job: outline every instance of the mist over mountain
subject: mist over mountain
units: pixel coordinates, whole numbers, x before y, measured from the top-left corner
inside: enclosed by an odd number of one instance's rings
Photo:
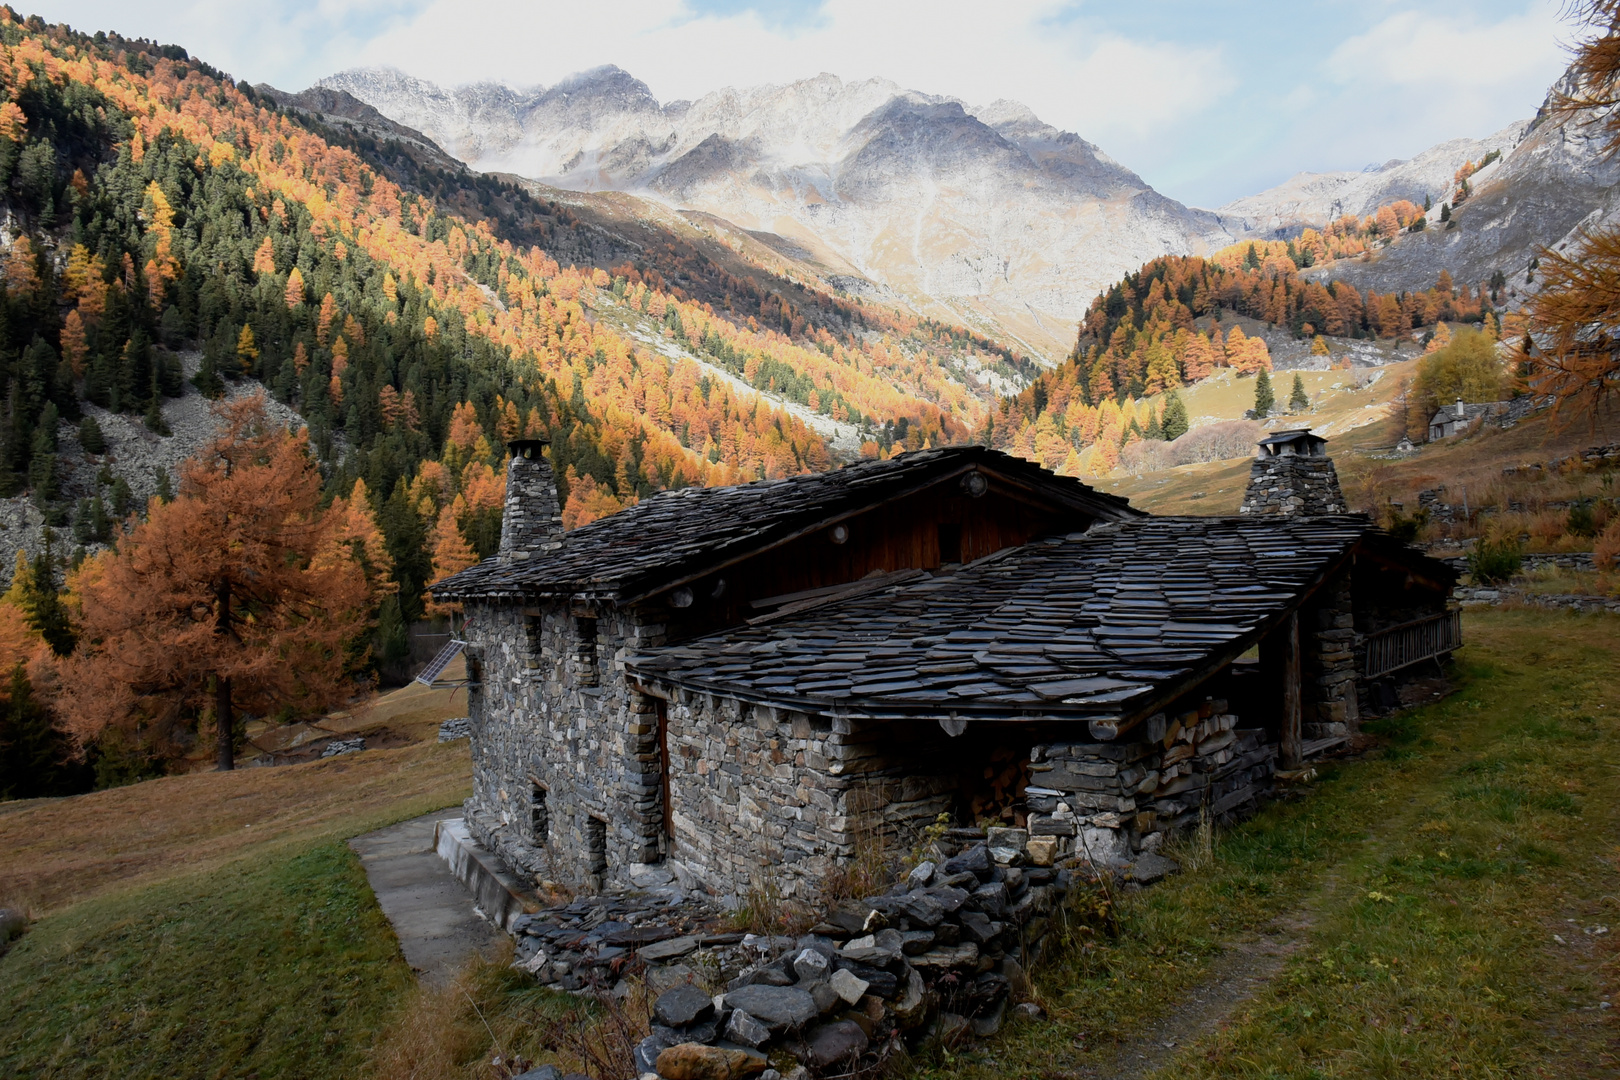
[[[1229,224],[1246,233],[1288,238],[1304,227],[1321,227],[1345,214],[1365,218],[1381,206],[1405,199],[1421,205],[1429,196],[1436,205],[1448,197],[1456,170],[1466,161],[1478,161],[1493,151],[1507,152],[1522,140],[1532,121],[1522,119],[1483,139],[1457,138],[1436,145],[1408,160],[1395,160],[1359,171],[1301,172],[1273,188],[1232,201],[1217,211]]]
[[[554,86],[521,90],[491,83],[448,89],[387,69],[350,70],[321,81],[321,86],[346,91],[392,120],[424,133],[459,159],[480,170],[512,173],[568,190],[637,192],[681,208],[716,214],[745,229],[774,235],[841,289],[903,300],[918,311],[965,322],[1052,358],[1069,350],[1075,322],[1098,290],[1159,254],[1209,251],[1238,239],[1215,214],[1169,200],[1091,143],[1043,123],[1025,106],[1002,100],[983,107],[911,91],[879,78],[849,83],[828,74],[786,85],[720,89],[695,101],[659,102],[645,85],[617,67],[603,67],[571,77]]]

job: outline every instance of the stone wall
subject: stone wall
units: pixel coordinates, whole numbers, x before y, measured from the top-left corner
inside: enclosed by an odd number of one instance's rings
[[[1293,455],[1258,457],[1252,462],[1250,478],[1239,513],[1259,515],[1313,515],[1345,513],[1347,509],[1331,458]]]
[[[936,740],[919,743],[906,725],[870,724],[745,704],[733,699],[675,690],[667,708],[673,855],[680,868],[719,894],[740,897],[754,889],[773,889],[785,897],[813,898],[825,887],[827,875],[869,847],[893,853],[908,851],[921,830],[952,809],[958,780],[949,763],[948,742],[932,723]]]
[[[841,738],[828,719],[749,705],[731,699],[677,690],[668,704],[669,783],[673,833],[672,856],[681,868],[716,893],[740,898],[751,890],[771,888],[793,898],[813,895],[838,858],[851,856],[855,839],[847,798],[851,785],[840,776]]]
[[[1026,791],[1030,835],[1058,837],[1066,853],[1087,856],[1099,866],[1129,863],[1137,852],[1157,850],[1167,833],[1196,825],[1204,812],[1215,822],[1250,814],[1270,789],[1278,748],[1258,729],[1238,729],[1238,716],[1226,711],[1226,701],[1212,700],[1200,708],[1171,718],[1159,713],[1119,742],[1045,744],[1032,750],[1033,781]]]
[[[1352,579],[1349,571],[1342,571],[1324,586],[1301,615],[1302,739],[1309,740],[1350,735],[1359,729],[1357,635],[1354,622]]]
[[[469,642],[469,675],[479,683],[469,691],[475,792],[466,805],[466,821],[474,836],[522,872],[595,888],[627,882],[628,867],[661,858],[663,829],[657,758],[655,704],[626,685],[620,671],[625,650],[661,644],[662,626],[642,626],[624,613],[605,609],[594,619],[579,615],[567,603],[555,602],[535,607],[470,603],[464,636]],[[536,789],[543,792],[544,814],[535,814]]]

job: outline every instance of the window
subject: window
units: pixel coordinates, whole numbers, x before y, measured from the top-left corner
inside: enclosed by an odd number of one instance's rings
[[[939,557],[941,564],[962,562],[962,526],[958,524],[942,524],[938,525],[938,539]]]
[[[549,822],[548,791],[542,784],[535,782],[531,790],[531,837],[538,844],[546,844],[549,838]]]
[[[575,623],[577,647],[576,660],[579,685],[593,686],[599,684],[597,637],[597,621],[595,617],[575,616]]]
[[[606,840],[607,823],[604,819],[593,816],[586,820],[586,851],[587,873],[599,876],[607,870]]]

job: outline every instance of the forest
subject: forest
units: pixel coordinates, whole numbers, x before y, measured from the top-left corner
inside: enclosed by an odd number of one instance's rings
[[[50,674],[32,663],[43,654],[76,664],[97,651],[82,633],[82,589],[127,558],[158,507],[196,496],[181,477],[162,476],[154,505],[136,506],[123,479],[104,467],[95,493],[66,492],[58,455],[104,451],[97,415],[126,413],[165,435],[163,403],[191,391],[224,401],[255,385],[301,415],[318,501],[302,511],[348,537],[342,547],[366,571],[368,608],[341,650],[347,675],[364,680],[371,658],[399,654],[409,622],[429,614],[425,585],[497,549],[507,439],[547,438],[571,528],[664,489],[748,481],[834,466],[829,446],[807,415],[854,427],[872,455],[965,439],[982,418],[990,393],[967,375],[986,367],[1017,376],[1030,362],[974,333],[811,288],[726,272],[694,251],[665,241],[613,266],[563,265],[535,243],[572,232],[571,214],[501,181],[416,168],[409,177],[448,199],[397,183],[354,148],[327,142],[312,123],[172,46],[76,32],[0,8],[0,193],[11,216],[0,261],[0,495],[31,499],[55,534],[8,595],[15,613],[5,666],[41,676],[12,696],[30,717],[52,709]],[[75,734],[105,781],[156,767],[179,746],[153,733],[208,728],[220,706],[190,690],[136,701],[97,732]],[[265,614],[241,598],[208,602],[218,626],[254,626]],[[34,731],[46,757],[61,756],[54,737]],[[19,729],[0,724],[2,751]]]
[[[1120,450],[1137,439],[1174,437],[1175,389],[1198,382],[1223,367],[1245,375],[1271,371],[1270,350],[1261,335],[1244,332],[1236,315],[1313,342],[1313,353],[1328,355],[1327,338],[1393,338],[1444,322],[1479,324],[1493,341],[1503,334],[1489,282],[1472,288],[1441,271],[1433,289],[1401,293],[1362,292],[1344,282],[1304,279],[1299,272],[1329,250],[1322,235],[1307,229],[1295,240],[1250,242],[1231,246],[1208,256],[1164,256],[1153,260],[1096,297],[1081,321],[1076,346],[1064,364],[1037,377],[1026,390],[1002,400],[978,434],[989,445],[1042,462],[1069,475],[1101,475],[1118,464]],[[1357,236],[1377,235],[1377,216],[1356,225]]]

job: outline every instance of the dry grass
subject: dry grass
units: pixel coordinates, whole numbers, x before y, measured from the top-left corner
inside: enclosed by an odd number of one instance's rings
[[[456,803],[470,794],[470,756],[466,742],[364,752],[301,765],[169,777],[68,798],[36,801],[0,816],[0,903],[19,905],[37,916],[110,890],[143,884],[173,875],[178,869],[197,870],[221,864],[253,850],[296,840],[312,843],[321,835],[351,836],[388,823]]]
[[[1548,463],[1592,446],[1620,443],[1620,410],[1595,423],[1559,427],[1544,413],[1507,430],[1485,426],[1472,435],[1425,445],[1413,456],[1395,460],[1380,455],[1400,437],[1401,422],[1386,414],[1383,407],[1363,410],[1369,422],[1355,428],[1342,427],[1329,446],[1350,510],[1368,512],[1381,521],[1389,502],[1403,503],[1408,516],[1417,512],[1419,492],[1445,487],[1442,501],[1461,506],[1465,499],[1474,519],[1467,523],[1429,525],[1420,539],[1430,542],[1471,538],[1487,531],[1531,536],[1527,551],[1592,550],[1593,538],[1567,535],[1568,510],[1546,506],[1583,498],[1612,499],[1620,495],[1620,486],[1600,473],[1576,472],[1503,476],[1504,468]],[[1236,513],[1248,481],[1250,458],[1178,467],[1136,476],[1119,473],[1092,481],[1100,489],[1130,498],[1134,505],[1158,514],[1218,515]],[[1600,530],[1612,519],[1601,502],[1595,506]],[[1391,370],[1375,388],[1396,377]],[[1317,413],[1303,418],[1316,426]]]
[[[598,1080],[617,1080],[635,1073],[632,1050],[650,1031],[652,996],[639,978],[626,978],[622,999],[603,993],[595,1000],[549,991],[509,968],[511,949],[509,942],[502,953],[487,959],[475,957],[453,982],[442,987],[417,989],[380,1036],[373,1055],[372,1080],[505,1080],[539,1064],[554,1064],[564,1072],[582,1072]]]

